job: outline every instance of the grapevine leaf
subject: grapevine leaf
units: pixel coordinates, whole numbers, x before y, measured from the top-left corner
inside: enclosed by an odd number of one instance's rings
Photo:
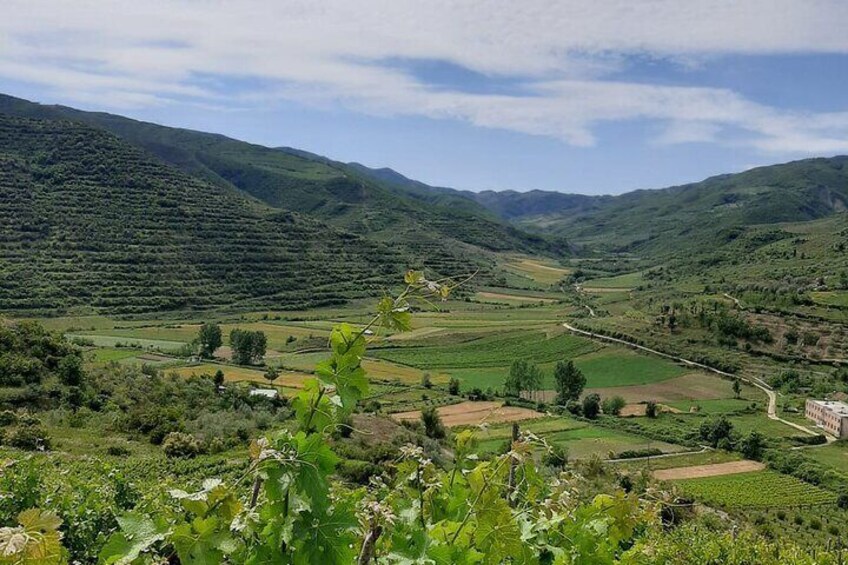
[[[136,514],[129,513],[117,518],[121,531],[114,533],[108,540],[101,551],[99,557],[102,563],[106,565],[128,565],[137,559],[140,554],[148,550],[156,543],[164,539],[169,534],[167,525],[162,521],[155,522],[149,518]]]

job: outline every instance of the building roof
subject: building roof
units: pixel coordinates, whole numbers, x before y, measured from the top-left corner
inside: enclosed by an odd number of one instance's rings
[[[252,396],[263,396],[269,398],[274,399],[278,397],[278,391],[274,389],[253,389],[248,393]],[[848,406],[845,407],[848,409]]]
[[[811,399],[812,402],[821,406],[838,415],[842,417],[848,417],[848,406],[845,402],[829,400],[817,400]]]

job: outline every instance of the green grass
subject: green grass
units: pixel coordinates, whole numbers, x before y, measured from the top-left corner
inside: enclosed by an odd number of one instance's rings
[[[751,405],[751,400],[727,398],[728,399],[693,400],[689,401],[665,402],[663,403],[684,412],[689,412],[691,407],[696,406],[700,408],[699,413],[706,414],[730,414],[747,409]]]
[[[516,359],[522,358],[537,363],[542,363],[571,358],[596,350],[599,346],[590,340],[567,334],[561,334],[548,339],[543,332],[511,332],[505,335],[497,335],[481,338],[464,343],[434,346],[411,346],[400,348],[373,349],[369,355],[403,364],[426,369],[444,369],[494,367],[501,367],[509,365]]]
[[[727,508],[754,507],[764,508],[769,507],[811,506],[836,503],[835,494],[790,476],[767,470],[746,473],[673,481],[681,487],[684,491],[705,503]]]
[[[96,363],[106,363],[114,361],[119,361],[133,358],[141,354],[142,352],[138,350],[123,348],[110,348],[100,348],[93,350],[90,354],[92,361]]]
[[[841,441],[824,446],[804,450],[804,455],[821,463],[844,473],[848,473],[848,444]]]
[[[184,342],[149,339],[140,339],[136,338],[89,334],[67,334],[68,339],[72,339],[77,337],[93,342],[96,347],[114,348],[119,344],[129,348],[142,348],[157,349],[165,351],[172,351],[181,348],[184,344]]]
[[[559,445],[567,449],[571,458],[582,459],[596,454],[605,458],[612,452],[616,453],[631,449],[657,448],[667,452],[672,452],[683,448],[668,443],[655,441],[631,434],[593,425],[587,422],[579,421],[566,417],[561,417],[528,422],[522,425],[522,430],[530,431],[542,437],[549,443]],[[501,425],[492,427],[477,435],[480,442],[479,448],[481,452],[493,452],[499,450],[510,437],[511,426]]]
[[[643,274],[640,272],[636,272],[612,277],[607,277],[589,280],[585,281],[583,286],[588,289],[595,288],[609,288],[613,289],[628,288],[633,288],[640,285],[643,281]]]
[[[722,463],[740,460],[738,455],[731,452],[720,450],[712,450],[701,453],[696,453],[664,458],[656,458],[648,460],[629,461],[624,459],[615,462],[615,469],[642,470],[658,470],[701,465]]]
[[[667,360],[651,356],[637,354],[626,350],[614,348],[607,348],[600,352],[576,359],[575,363],[587,378],[587,387],[594,388],[648,384],[673,378],[686,373],[685,369]]]
[[[828,306],[844,307],[848,308],[848,291],[822,291],[818,292],[811,292],[810,296],[816,303]]]

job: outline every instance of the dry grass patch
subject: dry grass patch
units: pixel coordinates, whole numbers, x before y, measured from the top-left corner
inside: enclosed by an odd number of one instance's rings
[[[535,303],[545,303],[547,304],[556,302],[556,299],[538,297],[525,295],[510,294],[482,291],[476,293],[475,297],[479,300],[485,301],[508,302]]]
[[[589,388],[585,389],[586,394],[597,393],[603,398],[615,396],[620,396],[632,405],[643,401],[652,400],[659,402],[670,402],[732,398],[734,395],[731,381],[702,373],[690,373],[682,376],[650,384],[599,388]]]
[[[314,377],[310,374],[292,371],[282,371],[275,381],[269,381],[263,376],[265,371],[243,367],[208,363],[182,367],[167,371],[183,377],[206,375],[214,375],[218,369],[224,373],[225,382],[252,382],[267,385],[280,386],[290,388],[301,388],[304,379]]]
[[[636,404],[627,404],[621,411],[619,415],[622,417],[640,417],[645,416],[646,408],[646,404],[642,403]],[[658,409],[663,412],[682,413],[679,409],[665,405],[659,404]]]
[[[493,401],[479,402],[467,401],[452,405],[441,407],[437,409],[443,423],[448,427],[452,427],[468,425],[492,424],[540,418],[545,415],[530,409],[519,407],[503,406],[502,403]],[[419,420],[421,416],[421,410],[393,414],[392,417],[400,421],[410,421]]]
[[[653,476],[659,480],[673,480],[699,478],[736,474],[762,470],[767,467],[761,462],[746,460],[729,462],[667,469],[654,471]]]

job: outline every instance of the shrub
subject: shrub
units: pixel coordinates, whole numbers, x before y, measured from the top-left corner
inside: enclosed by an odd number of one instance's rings
[[[6,437],[6,443],[11,446],[19,449],[31,451],[38,450],[48,450],[50,447],[50,440],[48,434],[44,428],[39,425],[29,425],[27,426],[21,426],[11,431]]]
[[[18,420],[18,415],[13,411],[9,410],[5,410],[0,413],[0,426],[8,426],[16,424]]]
[[[106,451],[108,455],[118,457],[125,457],[131,455],[132,452],[127,447],[119,445],[110,445]]]
[[[582,410],[583,416],[589,419],[595,419],[600,411],[600,395],[593,393],[584,397],[582,404]]]
[[[654,401],[649,401],[646,403],[645,414],[647,417],[652,419],[657,417],[659,412],[657,403]]]
[[[543,464],[554,468],[561,469],[567,465],[568,461],[568,450],[564,447],[558,444],[553,444],[548,451],[545,452],[542,458]]]
[[[163,450],[168,457],[174,457],[189,458],[194,457],[202,453],[203,449],[199,441],[192,435],[180,432],[172,432],[167,434],[162,443]]]
[[[620,396],[614,396],[604,400],[602,405],[604,414],[611,415],[617,416],[620,415],[621,411],[624,407],[626,405],[626,401]]]
[[[457,396],[460,394],[460,381],[455,378],[451,378],[449,382],[448,390],[450,395]]]
[[[435,407],[429,407],[422,410],[421,419],[424,429],[425,435],[433,439],[441,439],[445,437],[446,433],[439,414]]]
[[[629,459],[645,457],[649,457],[663,454],[663,450],[656,448],[644,448],[646,449],[632,450],[627,450],[620,452],[613,457],[616,459]]]

